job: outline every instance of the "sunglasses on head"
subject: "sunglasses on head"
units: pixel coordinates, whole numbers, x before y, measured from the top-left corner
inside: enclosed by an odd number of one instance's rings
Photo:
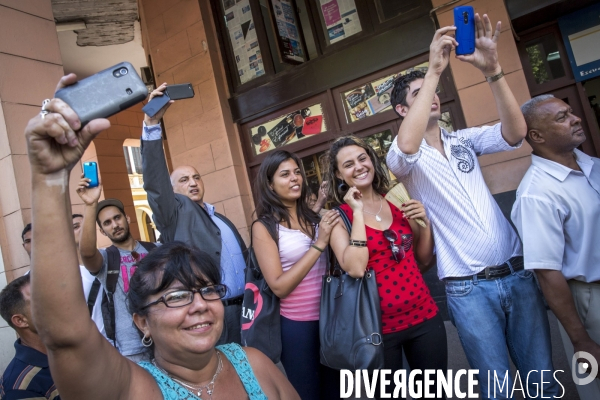
[[[401,242],[399,246],[395,243],[398,239],[398,235],[394,230],[388,229],[382,232],[385,238],[390,244],[389,248],[392,252],[392,255],[395,261],[398,263],[405,258],[406,253],[404,247]]]

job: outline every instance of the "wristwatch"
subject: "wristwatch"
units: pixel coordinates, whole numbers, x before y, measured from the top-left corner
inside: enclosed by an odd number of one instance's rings
[[[495,82],[502,78],[505,75],[502,69],[498,74],[488,77],[486,77],[486,81],[489,83]]]

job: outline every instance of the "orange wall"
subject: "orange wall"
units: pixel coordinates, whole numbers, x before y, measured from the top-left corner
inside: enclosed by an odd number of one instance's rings
[[[498,44],[499,61],[506,75],[505,78],[520,105],[531,98],[511,28],[510,21],[504,2],[500,0],[464,0],[441,9],[436,13],[440,26],[453,25],[453,7],[461,5],[471,5],[479,15],[488,14],[494,26],[497,21],[502,21],[501,34]],[[477,126],[493,124],[499,122],[499,117],[491,90],[482,73],[474,67],[451,56],[450,63],[453,77],[459,96],[467,126]],[[522,147],[515,151],[486,155],[479,158],[485,180],[493,194],[516,189],[530,164],[530,157],[531,149],[528,144],[524,142]],[[432,0],[434,8],[443,4],[448,0]]]
[[[140,6],[143,40],[146,53],[150,55],[157,84],[192,83],[196,94],[194,98],[176,102],[165,115],[164,120],[173,166],[192,165],[201,173],[205,187],[204,200],[214,205],[218,212],[225,214],[235,225],[246,240],[253,207],[246,170],[236,126],[232,121],[227,101],[228,93],[212,15],[202,15],[198,0],[140,0]],[[201,0],[209,9],[208,0]]]
[[[38,113],[43,100],[52,96],[56,84],[63,73],[62,63],[50,0],[0,0],[0,243],[7,282],[22,274],[29,269],[29,259],[22,247],[20,234],[25,224],[30,222],[31,192],[30,171],[26,153],[26,143],[23,133],[28,120]],[[74,205],[80,204],[80,199],[72,189],[71,200]],[[72,175],[79,175],[81,170],[79,166]]]

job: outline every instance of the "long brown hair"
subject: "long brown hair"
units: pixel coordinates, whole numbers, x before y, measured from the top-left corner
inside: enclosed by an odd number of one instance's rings
[[[337,155],[342,148],[349,146],[357,146],[363,148],[369,156],[374,167],[375,176],[372,184],[373,188],[377,193],[386,194],[390,188],[390,182],[389,177],[373,148],[363,140],[353,135],[349,135],[336,139],[333,143],[329,151],[327,159],[328,163],[327,169],[327,180],[330,182],[328,192],[328,197],[340,204],[344,203],[343,198],[346,192],[340,193],[338,187],[343,183],[341,179],[337,178],[336,173],[338,169]]]
[[[301,196],[296,201],[296,208],[298,221],[303,231],[310,233],[313,240],[315,239],[315,231],[314,226],[319,223],[320,219],[316,213],[310,209],[307,202],[308,192],[307,180],[305,174],[301,161],[297,155],[283,150],[277,150],[270,153],[261,164],[257,177],[254,183],[254,192],[256,196],[256,214],[259,220],[264,223],[272,237],[278,238],[277,225],[282,222],[291,229],[290,213],[277,194],[269,187],[272,183],[274,175],[281,163],[290,159],[296,162],[301,172],[302,177]]]

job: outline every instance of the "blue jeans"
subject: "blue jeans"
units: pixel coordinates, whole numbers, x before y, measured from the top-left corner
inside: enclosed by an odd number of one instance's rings
[[[482,398],[491,399],[510,399],[514,379],[510,376],[509,354],[519,373],[521,382],[516,382],[516,388],[523,387],[530,396],[540,398],[542,386],[544,396],[558,396],[562,391],[554,378],[550,333],[546,309],[532,271],[526,270],[515,272],[511,268],[512,274],[495,280],[480,279],[456,280],[445,281],[449,315],[457,330],[471,368],[479,370],[479,382]],[[494,385],[494,372],[498,378],[499,384]],[[504,389],[500,390],[505,378]]]

